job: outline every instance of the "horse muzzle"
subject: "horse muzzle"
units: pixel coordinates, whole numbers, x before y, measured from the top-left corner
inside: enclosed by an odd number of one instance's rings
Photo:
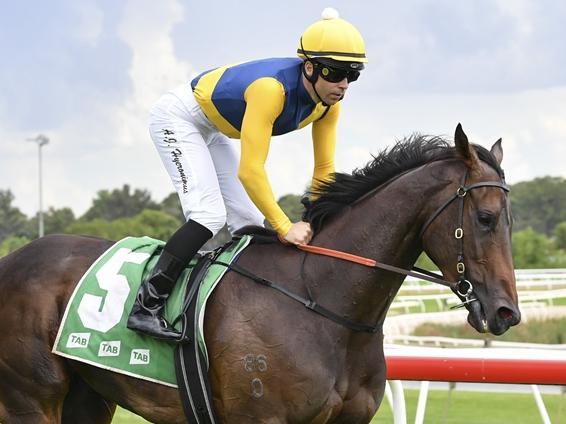
[[[468,323],[480,333],[491,333],[497,336],[506,332],[509,328],[518,324],[521,319],[521,315],[517,306],[505,299],[498,298],[494,301],[490,299],[484,299],[474,294],[474,300],[466,304],[468,312]]]

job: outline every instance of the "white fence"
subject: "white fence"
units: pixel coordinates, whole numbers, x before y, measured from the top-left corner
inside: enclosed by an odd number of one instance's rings
[[[411,380],[422,381],[414,424],[423,424],[430,381],[527,384],[531,387],[543,424],[551,423],[537,385],[542,384],[566,386],[566,345],[547,345],[507,342],[489,340],[489,349],[484,340],[455,339],[443,337],[419,337],[407,335],[386,335],[386,344],[385,353],[388,366],[386,396],[394,412],[394,424],[406,424],[407,420],[403,389],[400,380]],[[515,270],[521,310],[530,307],[532,312],[540,310],[535,308],[552,306],[566,298],[566,269]],[[408,277],[391,306],[392,310],[399,312],[418,312],[423,320],[430,310],[445,311],[460,301],[451,291],[434,284]]]
[[[566,269],[533,269],[529,270],[516,270],[515,272],[521,307],[553,306],[556,300],[566,298]],[[391,310],[405,313],[414,312],[428,312],[431,308],[429,304],[433,303],[436,311],[445,311],[461,301],[448,289],[437,285],[410,277],[407,278],[391,306]]]

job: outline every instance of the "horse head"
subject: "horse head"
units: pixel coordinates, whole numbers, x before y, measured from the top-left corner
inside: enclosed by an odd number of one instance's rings
[[[445,166],[439,177],[451,182],[437,195],[447,199],[429,218],[421,233],[424,250],[440,269],[447,280],[460,282],[456,294],[463,300],[468,312],[468,323],[479,332],[489,332],[499,335],[520,322],[520,315],[511,247],[511,231],[512,225],[510,205],[503,173],[500,167],[503,155],[501,139],[494,143],[490,151],[470,143],[460,124],[456,128],[454,141],[457,154],[465,165]]]

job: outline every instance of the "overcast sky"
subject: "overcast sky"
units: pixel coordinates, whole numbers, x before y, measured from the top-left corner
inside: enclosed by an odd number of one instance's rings
[[[342,107],[337,154],[337,170],[348,172],[366,163],[375,153],[412,132],[451,136],[459,121],[472,141],[489,148],[499,137],[503,137],[504,165],[509,183],[514,183],[545,175],[566,176],[566,0],[460,0],[346,1],[292,0],[273,2],[267,0],[190,2],[186,0],[87,0],[15,1],[1,0],[0,34],[0,189],[13,191],[16,206],[30,217],[38,210],[37,145],[25,140],[43,133],[51,140],[43,149],[44,207],[70,207],[78,215],[84,213],[99,190],[130,186],[149,190],[157,202],[174,190],[147,132],[147,114],[152,103],[168,90],[191,79],[198,72],[224,64],[260,58],[294,56],[301,31],[318,19],[323,7],[334,6],[343,18],[355,24],[365,37],[369,63],[359,81],[351,84]],[[273,139],[267,168],[276,196],[303,192],[312,171],[310,128]]]

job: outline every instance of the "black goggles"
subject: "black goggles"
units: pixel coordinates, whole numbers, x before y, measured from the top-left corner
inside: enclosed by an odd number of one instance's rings
[[[360,72],[355,70],[348,70],[336,68],[323,64],[317,63],[315,65],[319,71],[319,75],[325,80],[329,82],[336,83],[347,79],[348,83],[355,81],[359,78]]]

